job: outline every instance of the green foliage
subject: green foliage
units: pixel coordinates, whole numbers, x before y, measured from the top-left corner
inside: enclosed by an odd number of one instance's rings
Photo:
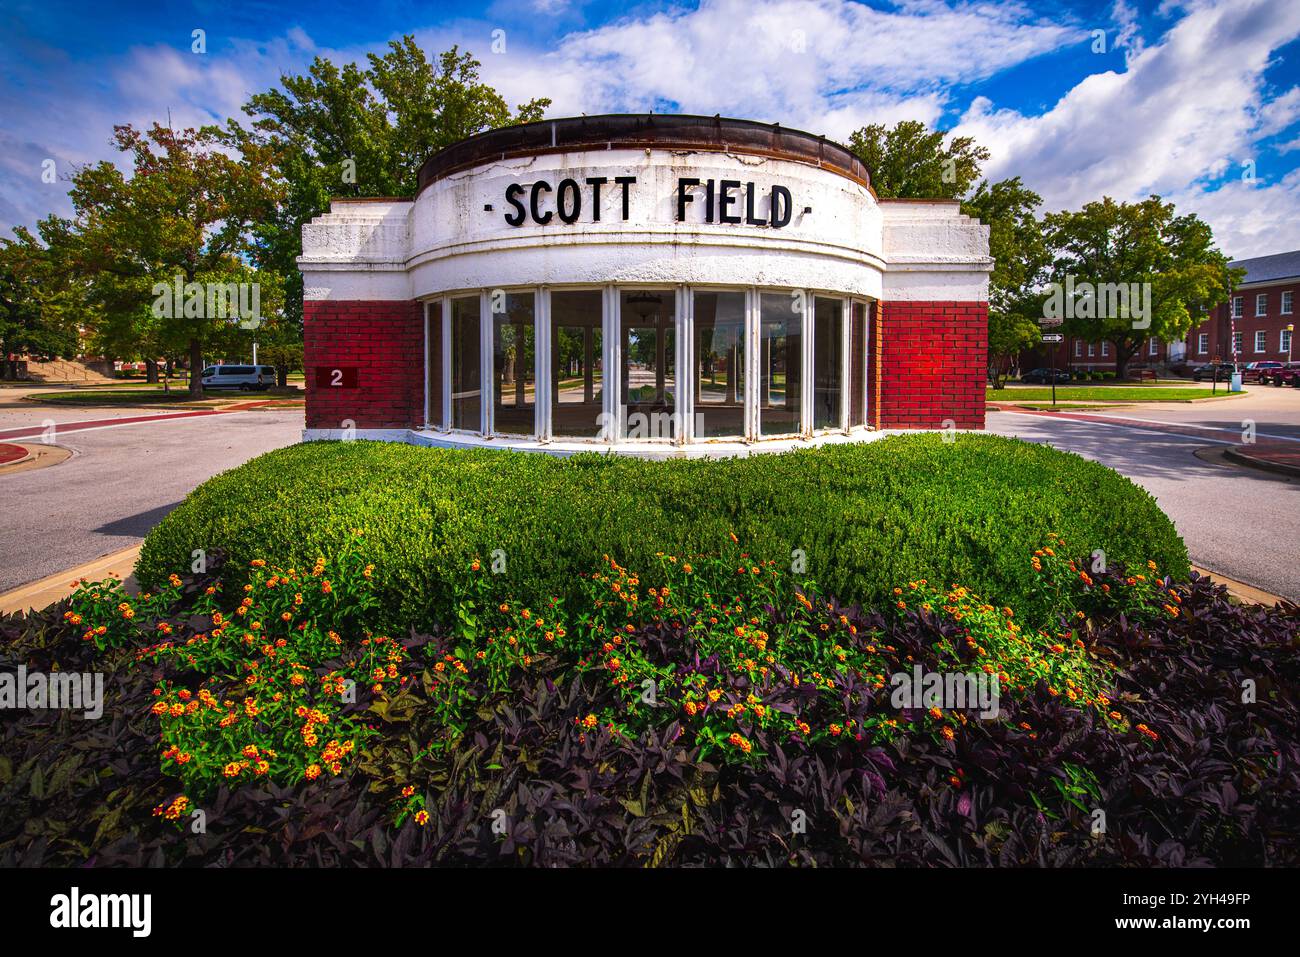
[[[302,285],[295,258],[301,254],[301,226],[327,210],[332,197],[414,196],[419,166],[441,148],[486,129],[539,119],[550,100],[533,99],[512,113],[505,99],[479,78],[479,61],[454,46],[431,61],[410,34],[390,42],[386,54],[367,54],[368,65],[343,64],[317,57],[305,75],[282,75],[281,87],[253,95],[243,109],[254,120],[247,130],[232,123],[232,133],[241,143],[273,149],[285,197],[257,229],[256,263],[285,276],[286,314],[292,325],[302,322]]]
[[[84,284],[69,272],[66,261],[70,223],[52,215],[38,225],[39,238],[24,227],[16,227],[14,239],[0,239],[0,364],[11,354],[31,354],[42,358],[71,357],[78,351],[77,324],[90,318]]]
[[[1018,177],[994,183],[981,182],[975,193],[962,203],[963,212],[990,226],[989,250],[994,262],[989,289],[988,355],[999,385],[1011,358],[1023,350],[1037,346],[1039,340],[1042,299],[1036,293],[1052,260],[1036,210],[1041,204],[1041,196],[1024,187]]]
[[[1131,308],[1104,310],[1108,315],[1087,318],[1078,316],[1079,302],[1075,303],[1075,318],[1067,318],[1062,331],[1093,341],[1110,341],[1115,345],[1117,370],[1122,378],[1131,358],[1151,336],[1168,343],[1180,339],[1215,306],[1227,299],[1234,277],[1226,256],[1215,248],[1210,226],[1194,214],[1176,215],[1174,205],[1154,196],[1137,203],[1118,203],[1109,197],[1085,204],[1080,210],[1046,214],[1044,221],[1045,236],[1055,255],[1051,279],[1064,286],[1067,276],[1073,276],[1076,283],[1129,285],[1150,283],[1150,324],[1136,327]]]
[[[854,131],[847,146],[867,165],[872,186],[879,198],[937,198],[956,199],[965,195],[979,178],[981,163],[989,158],[989,152],[970,137],[954,137],[947,143],[948,132],[928,129],[921,121],[903,120],[889,130],[882,124],[873,124]]]
[[[456,603],[455,581],[476,557],[501,570],[513,596],[535,604],[554,595],[567,600],[582,593],[580,573],[597,566],[606,555],[629,567],[656,568],[658,551],[687,556],[708,552],[734,531],[756,559],[788,567],[804,556],[807,572],[828,592],[852,601],[880,602],[900,580],[960,581],[994,602],[1022,607],[1034,580],[1021,559],[1052,531],[1060,532],[1081,549],[1104,549],[1112,561],[1157,561],[1176,576],[1188,571],[1187,551],[1169,521],[1146,491],[1106,467],[1051,448],[993,436],[962,435],[948,444],[935,435],[896,436],[869,443],[722,460],[651,461],[590,455],[567,459],[492,450],[437,450],[372,442],[309,443],[272,452],[205,482],[149,534],[136,572],[148,584],[190,564],[194,549],[225,549],[239,568],[261,556],[284,565],[308,565],[363,529],[365,558],[374,564],[382,613],[374,627],[427,626],[449,617]],[[1037,614],[1031,601],[1021,614]]]

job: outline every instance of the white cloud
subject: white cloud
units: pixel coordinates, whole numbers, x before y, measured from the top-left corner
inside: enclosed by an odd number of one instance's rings
[[[1043,195],[1048,208],[1074,207],[1105,195],[1132,200],[1156,193],[1172,198],[1211,221],[1221,247],[1234,256],[1244,255],[1238,245],[1270,244],[1272,252],[1288,248],[1300,236],[1291,227],[1270,232],[1252,228],[1240,210],[1257,208],[1264,198],[1277,213],[1266,218],[1276,224],[1300,220],[1295,182],[1226,187],[1216,190],[1214,180],[1232,172],[1257,156],[1261,139],[1281,132],[1300,118],[1300,91],[1293,89],[1271,95],[1263,79],[1274,51],[1300,34],[1300,5],[1290,0],[1223,0],[1192,4],[1160,40],[1128,54],[1125,71],[1088,75],[1047,112],[1033,117],[997,107],[984,97],[973,100],[958,128],[991,148],[993,155],[985,173],[994,179],[1017,174]]]

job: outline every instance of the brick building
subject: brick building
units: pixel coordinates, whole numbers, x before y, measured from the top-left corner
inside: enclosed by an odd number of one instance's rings
[[[487,446],[563,453],[596,449],[648,455],[720,454],[850,440],[880,428],[983,427],[989,259],[987,228],[962,215],[956,201],[878,200],[860,159],[820,137],[769,125],[714,117],[614,115],[551,120],[488,131],[441,150],[423,165],[415,198],[333,201],[330,211],[302,227],[308,439],[369,437],[440,446]]]
[[[1246,269],[1246,275],[1234,289],[1229,300],[1215,309],[1210,319],[1193,329],[1186,342],[1188,362],[1198,363],[1218,360],[1243,364],[1255,361],[1272,360],[1284,361],[1300,357],[1300,353],[1292,350],[1292,331],[1287,328],[1295,323],[1296,297],[1300,287],[1300,250],[1231,262],[1231,267]]]

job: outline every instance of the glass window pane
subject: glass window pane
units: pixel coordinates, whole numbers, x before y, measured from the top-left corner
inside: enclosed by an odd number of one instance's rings
[[[813,405],[813,429],[841,428],[840,414],[842,409],[843,307],[842,300],[819,297],[815,298],[813,337]]]
[[[443,424],[442,387],[443,378],[442,359],[443,354],[442,319],[442,302],[434,299],[427,307],[426,394],[428,398],[428,419],[425,426],[441,428]]]
[[[535,430],[535,353],[534,342],[535,298],[533,292],[507,293],[497,300],[500,310],[493,313],[493,348],[494,392],[493,431],[501,434],[532,435]]]
[[[695,409],[697,438],[743,438],[745,433],[744,407],[745,295],[742,291],[694,292],[694,305],[696,340]]]
[[[623,438],[631,439],[676,439],[674,362],[675,340],[675,296],[673,290],[623,290],[620,294],[621,350],[621,383],[625,410]]]
[[[866,318],[866,303],[862,302],[852,302],[850,333],[850,411],[849,422],[851,427],[865,426]]]
[[[603,372],[602,295],[599,290],[585,291],[558,291],[551,294],[551,324],[552,390],[551,402],[552,434],[558,437],[595,437],[601,433],[603,404]]]
[[[478,296],[452,299],[451,323],[452,428],[478,432],[481,428],[481,374],[480,301]]]
[[[759,432],[761,436],[796,434],[801,430],[800,408],[801,317],[796,308],[801,299],[789,293],[762,293],[761,304],[758,367],[758,400]]]

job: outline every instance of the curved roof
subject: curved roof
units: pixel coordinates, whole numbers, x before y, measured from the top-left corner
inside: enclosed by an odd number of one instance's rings
[[[807,132],[746,120],[682,114],[608,114],[543,120],[485,131],[442,149],[423,163],[418,174],[418,191],[447,175],[490,161],[523,156],[575,151],[629,148],[689,149],[751,154],[796,161],[827,169],[869,187],[871,178],[863,162],[843,146]]]

